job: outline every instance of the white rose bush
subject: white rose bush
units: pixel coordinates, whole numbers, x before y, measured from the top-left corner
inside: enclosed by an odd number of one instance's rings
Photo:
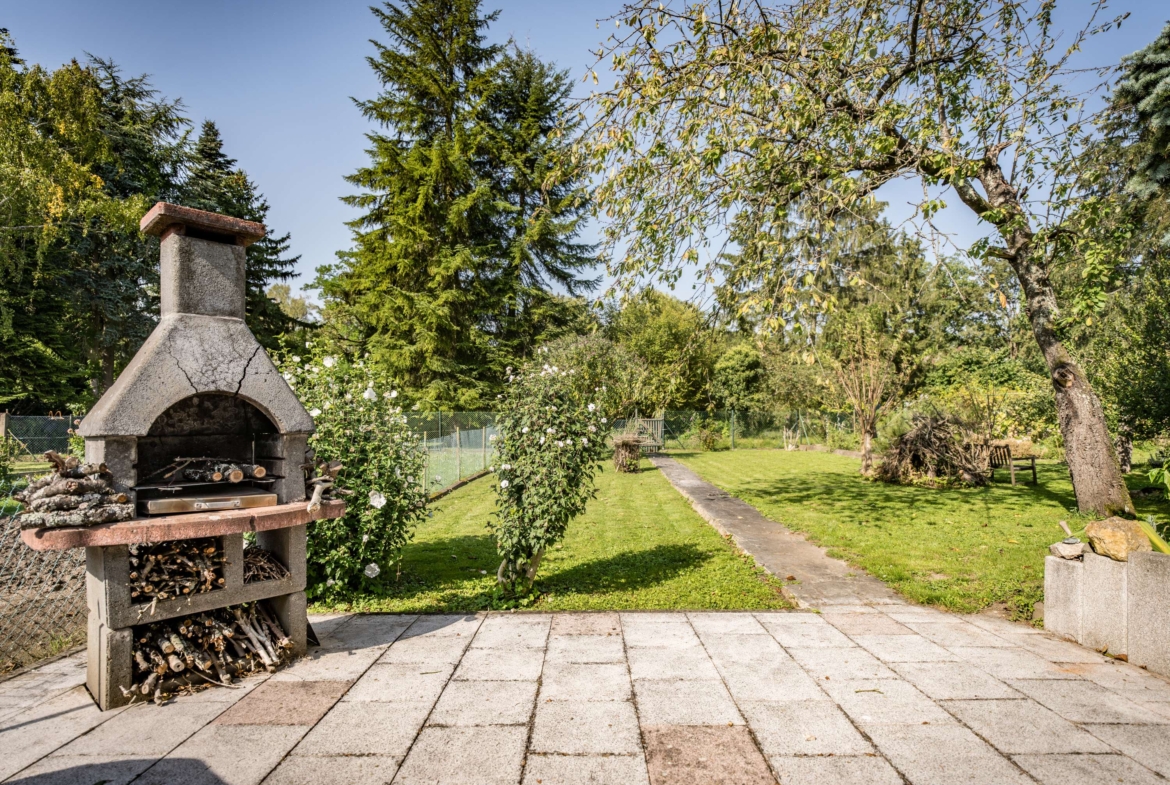
[[[394,567],[419,521],[426,516],[427,495],[422,485],[425,457],[418,435],[411,432],[392,386],[361,360],[332,355],[304,357],[288,353],[279,362],[282,373],[314,419],[317,431],[308,441],[318,460],[340,460],[344,465],[338,485],[351,493],[345,497],[347,512],[341,519],[316,521],[308,529],[308,597],[321,600],[339,600],[358,593],[381,593],[384,581],[397,573]],[[313,344],[307,344],[306,354],[313,355]]]
[[[536,360],[515,374],[509,368],[506,389],[499,402],[496,423],[500,435],[496,442],[496,510],[492,527],[502,561],[496,574],[500,590],[513,596],[530,596],[539,565],[547,549],[562,539],[571,520],[584,512],[587,503],[596,493],[594,478],[605,449],[605,438],[608,428],[598,389],[591,387],[578,372],[541,362],[539,353]]]

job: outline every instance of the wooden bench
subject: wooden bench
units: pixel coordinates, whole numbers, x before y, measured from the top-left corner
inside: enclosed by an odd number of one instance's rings
[[[1012,456],[1010,447],[1006,445],[991,445],[989,460],[990,468],[989,476],[994,481],[994,471],[998,468],[1009,468],[1012,486],[1016,486],[1016,471],[1017,463],[1023,468],[1030,467],[1032,475],[1032,484],[1037,485],[1036,456]]]

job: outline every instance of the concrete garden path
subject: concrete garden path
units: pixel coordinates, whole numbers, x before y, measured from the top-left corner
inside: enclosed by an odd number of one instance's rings
[[[1170,774],[1170,682],[1023,626],[984,616],[960,617],[923,607],[887,603],[827,606],[820,612],[485,614],[470,616],[357,615],[313,620],[324,645],[276,675],[250,678],[238,689],[213,689],[157,707],[149,704],[101,713],[83,688],[84,663],[77,654],[0,683],[0,781],[42,785],[216,785],[357,785],[388,783],[664,785],[668,783],[821,785],[1081,783],[1165,783]]]

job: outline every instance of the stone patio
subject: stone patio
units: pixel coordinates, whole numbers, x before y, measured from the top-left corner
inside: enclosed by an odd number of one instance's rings
[[[0,683],[0,780],[41,785],[263,783],[270,785],[469,783],[579,784],[749,783],[884,785],[888,783],[1164,783],[1170,776],[1170,682],[1026,627],[988,616],[961,617],[903,603],[827,606],[823,612],[712,613],[486,614],[471,616],[363,615],[313,619],[323,645],[279,674],[251,678],[238,689],[213,689],[157,707],[149,704],[101,713],[84,690],[84,659],[72,655]]]

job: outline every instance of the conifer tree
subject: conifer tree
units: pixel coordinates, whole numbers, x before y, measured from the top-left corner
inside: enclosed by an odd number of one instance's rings
[[[185,205],[266,224],[270,205],[243,170],[237,166],[237,161],[224,153],[222,136],[214,122],[209,120],[203,123],[190,157],[183,198]],[[288,257],[290,234],[276,236],[270,231],[267,236],[248,247],[246,275],[246,301],[248,325],[261,343],[271,349],[277,345],[279,336],[303,325],[288,315],[267,293],[270,286],[287,281],[295,276],[294,268],[300,257]]]

